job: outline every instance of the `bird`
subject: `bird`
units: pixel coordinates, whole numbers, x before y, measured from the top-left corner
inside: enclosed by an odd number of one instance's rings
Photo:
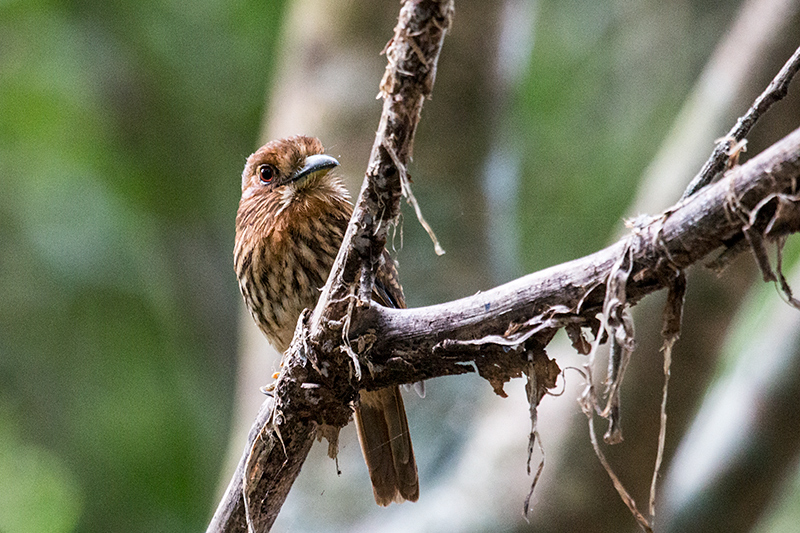
[[[248,157],[242,175],[242,193],[236,217],[234,264],[241,294],[252,317],[269,342],[282,354],[289,346],[300,314],[306,309],[313,309],[329,274],[346,230],[353,208],[349,194],[337,172],[338,160],[326,153],[318,138],[299,135],[268,142]],[[353,412],[360,444],[369,473],[376,503],[384,507],[393,502],[417,501],[419,496],[418,473],[402,396],[397,386],[371,391],[361,390]],[[384,248],[371,299],[383,306],[401,308],[407,307],[395,263]]]

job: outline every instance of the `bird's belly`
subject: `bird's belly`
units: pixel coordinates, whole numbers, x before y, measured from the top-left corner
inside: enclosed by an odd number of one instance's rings
[[[284,253],[278,254],[267,251],[264,255],[264,260],[259,262],[260,269],[250,278],[257,281],[253,284],[246,283],[239,285],[250,312],[272,345],[280,351],[285,351],[290,344],[299,316],[303,310],[315,306],[331,268],[334,257],[317,250],[313,257],[307,253],[310,248],[303,244],[297,243]]]

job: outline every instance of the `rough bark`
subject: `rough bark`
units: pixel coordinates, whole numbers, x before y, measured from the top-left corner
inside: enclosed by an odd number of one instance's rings
[[[489,357],[492,364],[502,362],[503,355],[486,356],[486,346],[517,346],[519,337],[527,330],[545,325],[537,335],[546,336],[547,330],[571,323],[589,327],[604,303],[606,278],[613,264],[625,250],[630,250],[633,264],[627,287],[627,302],[634,303],[646,295],[669,285],[676,270],[685,269],[740,235],[755,207],[764,199],[777,194],[794,195],[800,175],[800,133],[798,129],[745,164],[730,171],[724,179],[653,219],[616,243],[592,255],[525,276],[491,290],[458,300],[424,308],[397,310],[374,306],[362,314],[363,324],[354,333],[367,332],[375,337],[366,355],[383,368],[363,377],[360,387],[375,388],[443,375],[464,373],[472,368],[461,363]],[[759,213],[767,218],[775,212],[773,204]],[[504,334],[511,325],[516,325],[513,335]]]
[[[318,426],[341,428],[348,422],[357,390],[349,386],[318,387],[320,380],[311,378],[310,374],[332,379],[329,383],[347,384],[350,370],[337,347],[342,343],[356,299],[359,306],[368,305],[374,277],[386,240],[387,229],[398,215],[401,190],[409,191],[405,167],[411,156],[414,136],[424,100],[431,95],[439,55],[453,12],[453,1],[414,0],[404,2],[393,37],[385,50],[389,63],[381,86],[384,108],[363,187],[341,249],[319,302],[310,320],[311,326],[296,336],[276,385],[274,400],[262,406],[261,414],[271,411],[254,425],[245,453],[208,529],[214,531],[269,530],[309,450]],[[335,350],[334,357],[328,359],[329,350]]]
[[[741,167],[734,168],[723,178],[655,218],[639,221],[628,236],[613,245],[590,256],[532,274],[472,297],[423,309],[391,310],[370,303],[371,288],[386,240],[387,227],[395,221],[401,194],[411,195],[405,168],[411,155],[414,136],[424,99],[431,94],[439,52],[452,15],[452,1],[417,0],[404,3],[394,36],[387,48],[389,64],[381,86],[385,106],[362,190],[341,249],[316,309],[302,316],[270,400],[265,403],[235,475],[208,531],[269,530],[320,428],[334,445],[336,430],[347,424],[358,391],[476,370],[502,394],[502,383],[524,371],[536,373],[535,383],[553,384],[555,368],[547,362],[544,349],[558,328],[566,327],[574,339],[584,327],[598,335],[597,314],[603,310],[613,271],[626,262],[629,268],[623,301],[632,306],[647,294],[673,285],[677,273],[745,234],[764,269],[762,236],[773,237],[797,231],[797,180],[800,175],[800,128]]]
[[[800,177],[800,128],[747,163],[728,172],[725,178],[636,229],[614,245],[589,256],[529,275],[486,292],[452,302],[424,308],[397,310],[374,306],[360,310],[353,322],[351,341],[362,361],[371,360],[370,371],[356,381],[338,351],[341,341],[334,329],[318,328],[313,346],[303,342],[302,328],[289,352],[290,357],[275,390],[279,406],[272,419],[280,422],[250,433],[253,438],[274,442],[310,442],[310,427],[319,422],[343,427],[350,417],[348,404],[359,388],[377,388],[438,376],[464,373],[476,368],[501,368],[500,373],[485,375],[495,383],[520,372],[527,361],[516,349],[538,337],[543,347],[556,329],[567,325],[591,327],[604,301],[607,276],[621,254],[630,254],[632,267],[627,288],[627,301],[632,304],[644,296],[671,284],[676,271],[694,264],[741,233],[748,225],[765,228],[776,213],[771,197],[796,195],[797,182]],[[253,458],[248,451],[242,461],[258,467],[260,480],[287,479],[287,464],[301,463],[309,448],[299,445],[284,450],[278,445],[265,450],[273,456]],[[337,362],[343,367],[325,366],[327,372],[316,372],[313,361]],[[772,223],[783,232],[796,232],[800,227]],[[792,213],[796,216],[798,208],[795,196]],[[230,523],[242,523],[233,514]]]

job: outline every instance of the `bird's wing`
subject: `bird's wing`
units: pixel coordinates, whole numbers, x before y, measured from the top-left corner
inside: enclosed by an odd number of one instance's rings
[[[385,307],[402,308],[406,308],[406,304],[402,287],[399,281],[399,277],[395,263],[389,253],[384,249],[382,257],[382,263],[377,272],[372,294],[373,300]]]

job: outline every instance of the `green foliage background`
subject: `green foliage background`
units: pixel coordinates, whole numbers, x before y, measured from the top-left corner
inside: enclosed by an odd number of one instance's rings
[[[256,144],[282,6],[280,2],[202,0],[190,4],[170,0],[107,2],[16,1],[0,3],[0,477],[0,532],[120,531],[197,531],[203,529],[213,505],[230,416],[236,349],[237,290],[230,265],[240,166]]]

